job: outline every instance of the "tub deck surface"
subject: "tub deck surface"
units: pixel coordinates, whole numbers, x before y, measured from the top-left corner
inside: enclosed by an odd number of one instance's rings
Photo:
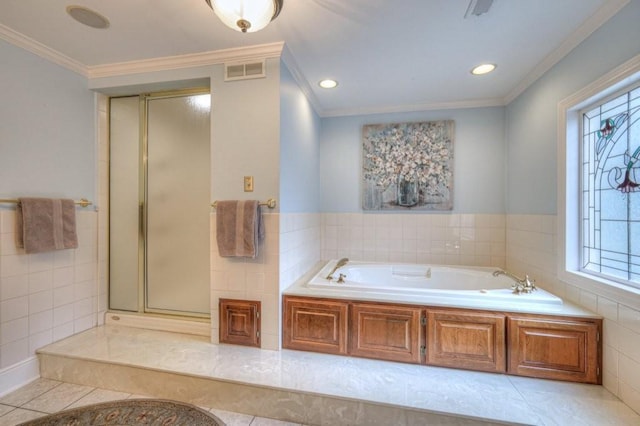
[[[311,270],[283,292],[283,294],[310,297],[406,304],[439,307],[449,307],[519,313],[542,314],[591,318],[602,318],[602,316],[564,300],[560,303],[550,303],[546,300],[542,303],[517,303],[518,299],[535,299],[540,294],[551,294],[541,289],[531,294],[511,295],[510,289],[496,290],[488,290],[502,293],[506,297],[485,297],[478,291],[473,293],[473,297],[465,297],[464,290],[455,290],[456,294],[448,293],[442,294],[423,292],[396,292],[373,287],[365,289],[361,286],[355,285],[341,287],[340,284],[314,285],[308,285],[327,268],[327,262],[323,261],[316,264]]]

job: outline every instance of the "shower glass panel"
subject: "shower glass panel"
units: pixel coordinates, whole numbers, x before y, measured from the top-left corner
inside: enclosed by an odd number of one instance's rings
[[[117,310],[171,314],[201,317],[209,317],[210,257],[210,95],[197,91],[176,92],[111,99],[110,116],[110,308]]]
[[[146,265],[146,311],[175,311],[207,314],[210,310],[209,298],[210,278],[210,234],[210,95],[193,95],[176,97],[150,98],[148,102],[147,156]]]
[[[140,310],[139,287],[141,259],[139,258],[140,238],[139,190],[140,170],[140,128],[139,121],[140,97],[112,98],[110,102],[110,257],[109,265],[110,287],[109,297],[111,309],[135,311]]]

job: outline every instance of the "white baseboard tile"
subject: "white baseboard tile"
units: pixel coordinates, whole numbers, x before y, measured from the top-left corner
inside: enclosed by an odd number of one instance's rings
[[[1,370],[0,371],[0,397],[12,392],[34,380],[38,379],[40,377],[39,368],[39,362],[37,356],[33,356]]]

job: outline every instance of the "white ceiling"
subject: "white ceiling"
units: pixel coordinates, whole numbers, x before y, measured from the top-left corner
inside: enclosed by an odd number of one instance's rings
[[[626,4],[630,0],[495,0],[488,14],[463,18],[470,0],[285,0],[281,15],[264,30],[249,34],[238,33],[224,26],[203,0],[1,0],[0,5],[0,37],[10,41],[20,38],[37,42],[32,50],[50,50],[86,67],[145,59],[204,52],[284,41],[303,79],[301,84],[322,116],[330,115],[505,104],[519,94],[533,81]],[[107,17],[112,25],[105,31],[81,25],[66,15],[65,8],[72,4],[85,6]],[[472,67],[483,62],[497,63],[496,72],[480,77],[472,76],[469,72]],[[339,80],[339,88],[329,91],[319,88],[317,82],[327,76]]]

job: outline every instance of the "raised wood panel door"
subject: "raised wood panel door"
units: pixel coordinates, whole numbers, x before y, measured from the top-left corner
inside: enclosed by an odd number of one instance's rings
[[[437,310],[429,309],[427,313],[427,345],[426,364],[494,372],[502,372],[506,371],[505,318],[504,314],[478,313],[469,313],[451,310]]]
[[[600,356],[601,352],[599,338],[601,320],[587,321],[557,319],[559,320],[540,319],[528,317],[510,317],[508,321],[508,329],[511,346],[509,352],[509,373],[518,375],[599,384],[601,383],[600,368]]]
[[[418,308],[404,307],[394,307],[382,305],[354,303],[351,307],[350,324],[350,336],[349,351],[350,355],[397,361],[415,363],[421,363],[420,349],[422,338],[420,319],[422,310]]]
[[[219,306],[220,323],[219,338],[220,343],[228,343],[249,346],[260,347],[260,301],[254,301],[231,299],[219,299]]]
[[[318,299],[301,299],[284,296],[284,307],[283,348],[347,355],[347,319],[348,304],[344,302]]]

